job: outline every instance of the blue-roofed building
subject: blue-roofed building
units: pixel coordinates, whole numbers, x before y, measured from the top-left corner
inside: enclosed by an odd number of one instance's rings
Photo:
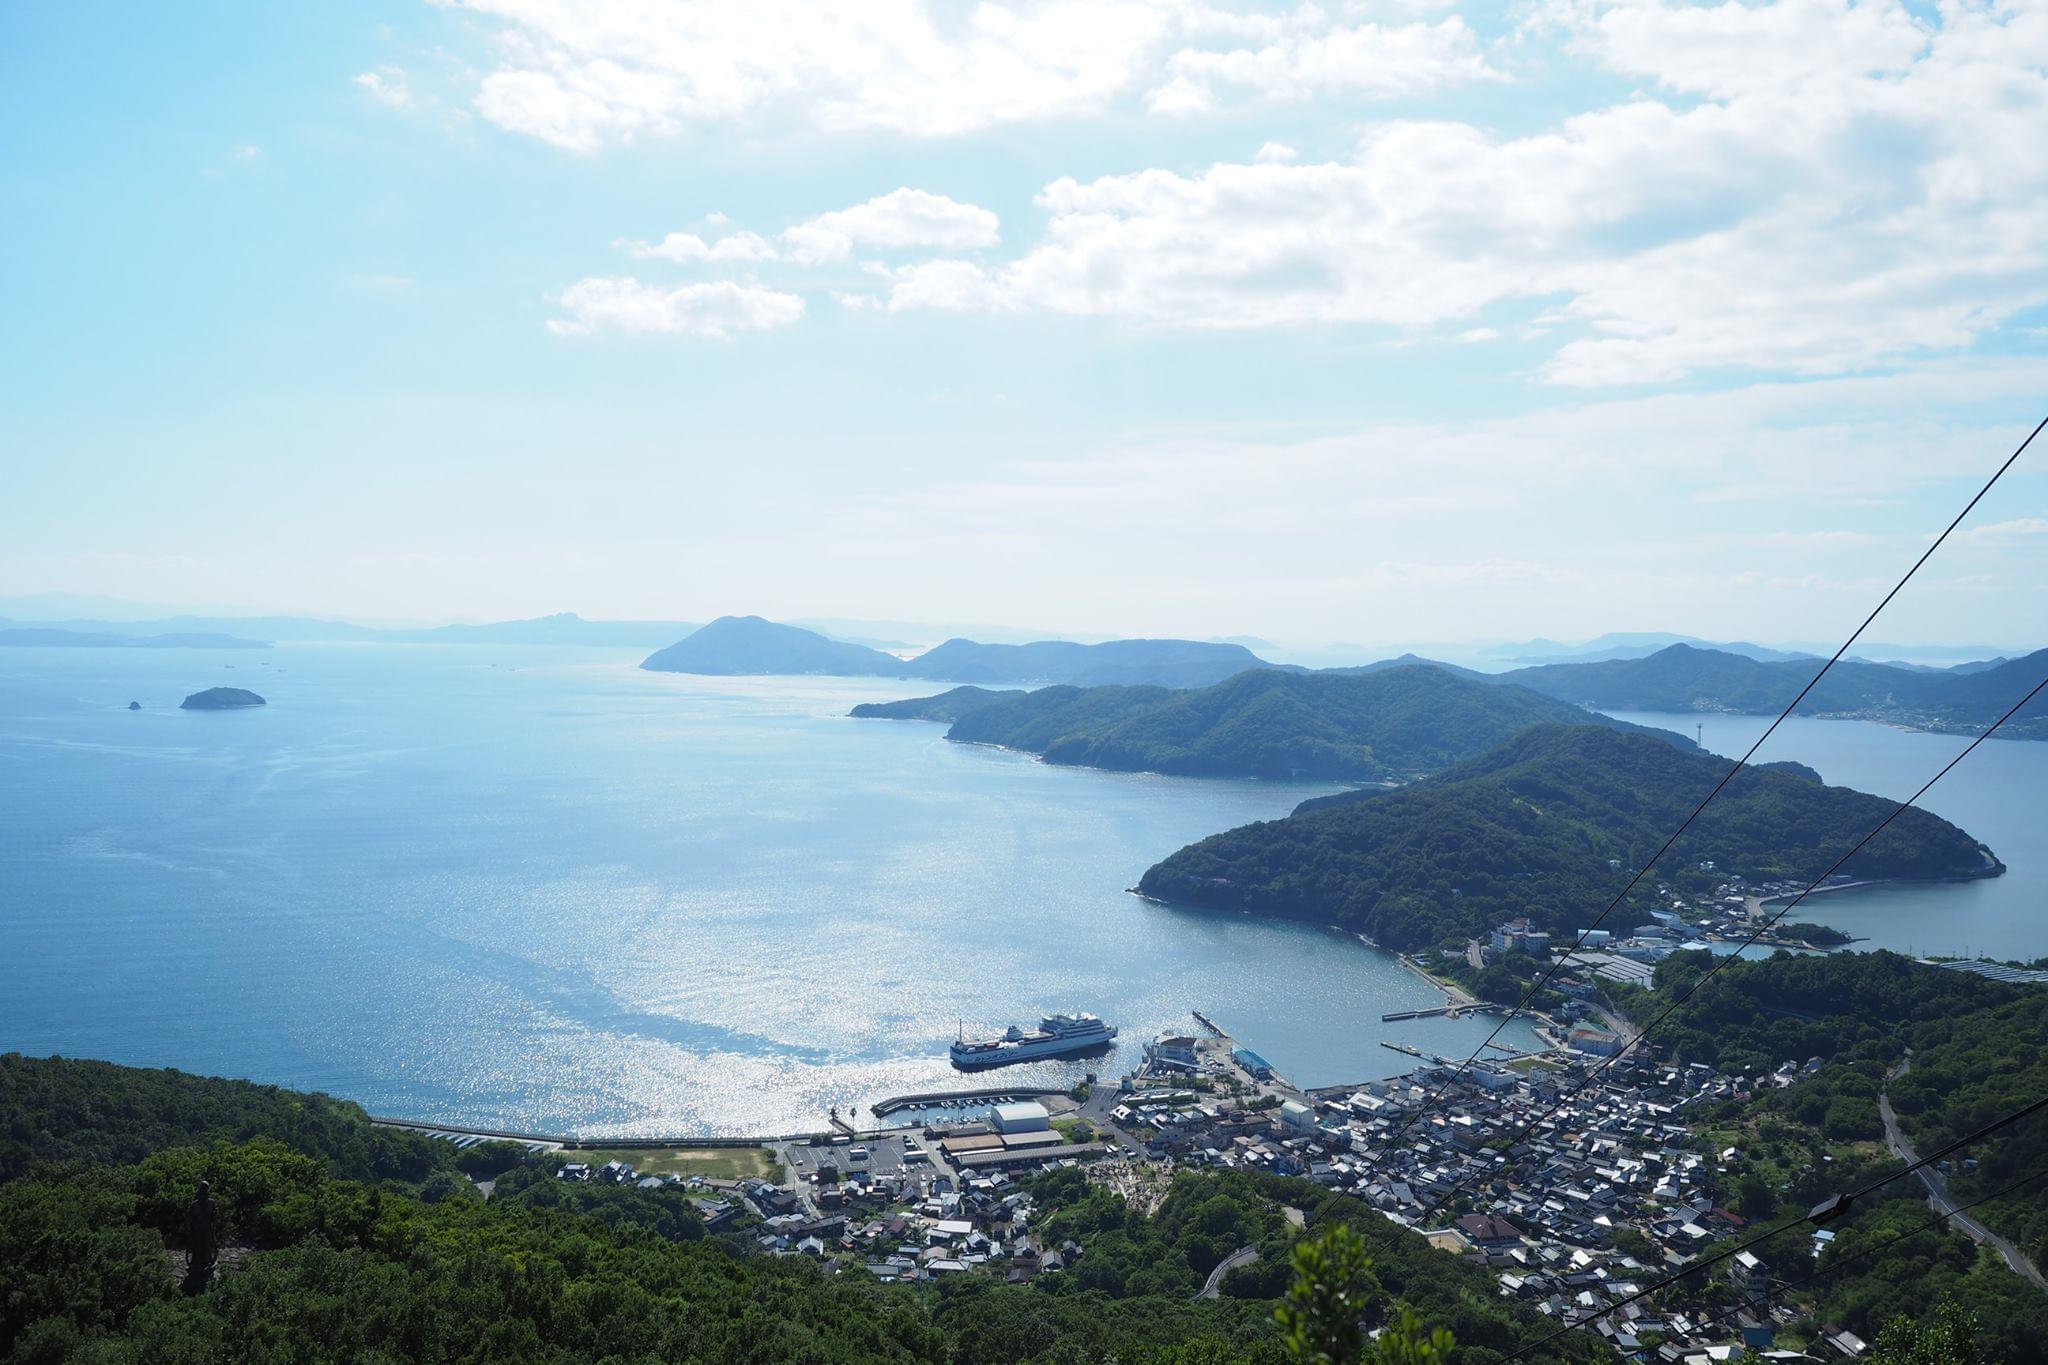
[[[1262,1081],[1272,1079],[1273,1067],[1262,1056],[1247,1048],[1238,1048],[1233,1050],[1233,1059],[1256,1079]]]

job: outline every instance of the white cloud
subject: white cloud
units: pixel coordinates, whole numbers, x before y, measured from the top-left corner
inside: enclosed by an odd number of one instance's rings
[[[615,244],[637,259],[659,259],[681,264],[727,265],[787,261],[803,266],[847,261],[857,248],[885,251],[922,250],[960,251],[996,245],[1000,241],[998,217],[987,209],[907,186],[846,209],[823,213],[784,230],[775,242],[750,231],[735,231],[709,240],[695,233],[673,232],[657,243],[623,238]],[[730,223],[724,214],[711,214],[706,221],[722,226]]]
[[[398,66],[384,65],[375,70],[361,73],[352,78],[354,84],[361,88],[371,99],[388,108],[399,110],[410,108],[415,101],[405,71]]]
[[[888,284],[887,306],[893,312],[927,308],[951,311],[1003,311],[1018,308],[1021,302],[1004,288],[999,280],[974,262],[958,260],[937,260],[895,268],[876,266],[872,270]]]
[[[1432,23],[1381,24],[1370,22],[1347,27],[1324,28],[1320,10],[1297,11],[1294,31],[1260,47],[1223,50],[1183,49],[1168,61],[1165,81],[1147,96],[1148,107],[1158,114],[1198,114],[1214,110],[1231,90],[1243,90],[1266,100],[1304,100],[1319,96],[1355,94],[1375,98],[1394,98],[1428,93],[1448,85],[1498,79],[1501,75],[1485,61],[1474,33],[1458,15]]]
[[[502,21],[500,63],[480,81],[477,108],[499,126],[575,151],[712,124],[782,123],[834,132],[878,130],[917,136],[950,136],[1010,123],[1090,116],[1142,95],[1162,111],[1214,105],[1227,91],[1257,98],[1298,98],[1324,92],[1383,94],[1424,90],[1489,74],[1460,19],[1344,26],[1314,3],[1280,14],[1238,13],[1198,0],[1031,0],[978,4],[958,14],[924,0],[870,0],[858,5],[822,5],[796,0],[707,0],[670,6],[637,0],[442,0]]]
[[[1559,337],[1543,375],[1577,386],[1652,382],[1725,366],[1829,374],[1965,346],[2021,310],[2048,302],[2048,161],[2037,150],[2048,113],[2048,8],[1945,7],[1940,27],[1925,27],[1893,0],[1784,0],[1778,5],[1566,2],[1545,11],[1581,53],[1680,92],[1672,102],[1646,96],[1567,118],[1550,130],[1510,138],[1458,121],[1392,121],[1370,126],[1351,158],[1320,164],[1220,164],[1195,173],[1158,169],[1048,185],[1037,200],[1050,218],[1041,237],[1013,261],[989,266],[931,263],[894,274],[894,307],[1032,309],[1183,329],[1362,323],[1412,331],[1464,320],[1500,303],[1540,310],[1535,322]]]
[[[584,335],[607,329],[633,334],[672,334],[724,340],[739,332],[765,331],[793,324],[804,314],[804,300],[798,295],[749,284],[722,281],[688,284],[674,288],[645,284],[632,277],[593,277],[579,281],[562,292],[559,301],[567,316],[549,321],[549,329],[560,335]]]
[[[1626,3],[1566,1],[1552,5],[1549,16],[1575,35],[1575,46],[1615,70],[1652,79],[1670,89],[1717,98],[1756,94],[1821,95],[1871,76],[1895,76],[1907,73],[1927,49],[1932,31],[1902,5],[1886,0],[1778,0],[1774,3],[1673,4],[1668,0],[1630,0]],[[1950,7],[1950,19],[1968,19],[1961,7]]]
[[[1958,533],[1958,538],[1972,542],[1995,543],[2030,540],[2036,537],[2048,536],[2048,517],[2022,517],[1965,529]]]
[[[625,240],[617,244],[636,259],[661,259],[679,263],[756,263],[777,259],[779,253],[774,245],[755,233],[743,231],[726,235],[709,242],[695,234],[679,232],[670,233],[659,243]]]
[[[1299,152],[1291,145],[1276,141],[1267,141],[1260,146],[1253,158],[1255,164],[1289,164],[1299,160]]]
[[[787,229],[781,236],[794,259],[808,264],[848,259],[856,246],[883,249],[919,248],[956,251],[997,245],[1000,240],[998,218],[992,211],[907,186],[846,209],[827,213]]]

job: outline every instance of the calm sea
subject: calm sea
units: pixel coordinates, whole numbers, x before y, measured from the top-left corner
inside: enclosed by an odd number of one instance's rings
[[[1066,1007],[1094,1009],[1123,1028],[1119,1058],[1012,1068],[1004,1077],[1049,1084],[1134,1062],[1141,1041],[1203,1010],[1303,1085],[1367,1079],[1413,1066],[1382,1038],[1462,1056],[1491,1025],[1477,1020],[1381,1024],[1380,1013],[1441,1000],[1389,957],[1321,930],[1148,905],[1124,892],[1151,862],[1195,838],[1286,810],[1319,788],[1092,773],[944,741],[936,724],[847,720],[851,704],[926,690],[889,680],[703,679],[639,672],[634,656],[593,650],[336,645],[250,651],[0,650],[0,1049],[100,1057],[328,1090],[394,1115],[547,1131],[677,1133],[777,1132],[817,1126],[828,1107],[963,1083],[943,1058],[957,1027],[986,1031]],[[184,694],[217,684],[248,686],[271,700],[262,711],[181,713]]]
[[[2001,877],[1965,883],[1867,888],[1813,896],[1792,911],[1789,918],[1830,925],[1869,940],[1864,945],[1920,954],[1977,955],[2026,961],[2048,953],[2048,817],[2048,742],[1988,739],[1931,789],[1920,805],[1952,821],[1992,848],[2009,868]],[[1971,741],[1964,737],[1909,732],[1874,723],[1793,718],[1780,727],[1757,755],[1757,762],[1794,759],[1815,768],[1827,782],[1902,800],[1911,795]],[[1620,718],[1700,736],[1708,749],[1733,757],[1745,752],[1770,723],[1768,717],[1616,712]]]

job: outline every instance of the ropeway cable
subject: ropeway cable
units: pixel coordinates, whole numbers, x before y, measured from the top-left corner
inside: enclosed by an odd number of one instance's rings
[[[1878,604],[1757,739],[1590,924],[1586,925],[1566,956],[1554,960],[1477,1047],[1416,1110],[1389,1141],[1394,1144],[1428,1111],[1496,1040],[1511,1021],[1520,1015],[1570,958],[1584,947],[1587,938],[1628,896],[1705,809],[1746,765],[1775,731],[1854,644],[1971,511],[1984,498],[2048,425],[2048,417],[2044,417],[1919,557]]]
[[[2032,689],[1925,782],[1913,795],[1898,803],[1888,816],[1760,926],[1730,954],[1718,955],[1712,966],[1612,1055],[1601,1061],[1532,1121],[1522,1127],[1506,1145],[1512,1149],[1631,1051],[1747,948],[1755,943],[1917,801],[1942,778],[2048,686],[2048,677],[2043,677]],[[1472,1175],[1467,1174],[1423,1211],[1420,1221],[1425,1224],[1465,1187]]]

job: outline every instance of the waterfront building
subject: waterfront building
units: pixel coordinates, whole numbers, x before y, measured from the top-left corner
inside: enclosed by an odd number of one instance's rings
[[[1601,1056],[1613,1056],[1621,1052],[1621,1039],[1613,1033],[1590,1028],[1576,1028],[1569,1035],[1569,1045],[1575,1050]]]
[[[1034,1101],[1022,1101],[994,1105],[990,1110],[989,1122],[996,1132],[1005,1135],[1046,1131],[1050,1129],[1050,1114],[1044,1105]]]
[[[1493,951],[1499,953],[1518,951],[1541,957],[1548,954],[1550,936],[1547,932],[1539,930],[1525,917],[1518,917],[1496,927],[1492,932],[1490,944]]]

